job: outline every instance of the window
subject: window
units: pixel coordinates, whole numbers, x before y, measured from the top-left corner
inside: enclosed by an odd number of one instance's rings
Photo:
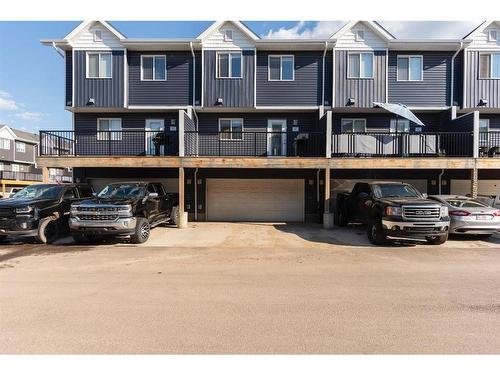
[[[407,133],[411,132],[410,131],[410,121],[406,119],[391,119],[390,122],[390,132]]]
[[[282,55],[276,56],[270,55],[268,58],[268,80],[272,81],[276,80],[289,81],[294,81],[294,55]]]
[[[217,53],[217,78],[242,78],[242,53]]]
[[[219,124],[220,140],[243,140],[243,119],[219,119]]]
[[[366,132],[366,119],[342,119],[341,122],[341,129],[342,133],[349,133]]]
[[[17,164],[12,164],[11,167],[12,172],[19,172],[20,170],[20,166]]]
[[[225,42],[229,42],[233,41],[233,31],[231,30],[224,30],[223,33],[224,40]]]
[[[162,81],[166,80],[166,55],[141,55],[141,80],[146,81]]]
[[[397,56],[397,81],[421,81],[423,78],[423,60],[422,56]]]
[[[364,32],[363,30],[359,30],[355,32],[355,39],[358,43],[359,42],[366,40],[364,38]]]
[[[489,119],[480,119],[479,122],[479,132],[488,132],[489,130]]]
[[[497,30],[489,30],[488,35],[488,39],[490,42],[494,42],[498,41],[498,34]]]
[[[373,78],[373,53],[348,53],[348,78]]]
[[[99,118],[97,124],[97,140],[122,140],[122,134],[121,132],[122,128],[121,119],[119,118]]]
[[[87,53],[87,78],[111,78],[111,71],[112,53]]]
[[[103,41],[102,36],[102,31],[100,30],[95,30],[93,34],[93,38],[94,42],[101,42]]]
[[[10,150],[10,139],[0,138],[0,148],[3,149]]]
[[[500,79],[500,53],[483,53],[479,55],[479,79]]]
[[[21,142],[16,142],[16,151],[18,152],[22,152],[23,154],[26,150],[25,149],[25,144]]]

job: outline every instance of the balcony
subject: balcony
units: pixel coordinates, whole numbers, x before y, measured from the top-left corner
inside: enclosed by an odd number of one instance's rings
[[[0,179],[2,180],[29,181],[40,182],[43,180],[42,175],[41,173],[24,172],[6,171],[0,171]]]
[[[500,131],[490,131],[486,132],[479,132],[479,157],[500,157]]]
[[[332,156],[343,157],[473,157],[473,132],[449,132],[401,133],[379,132],[364,132],[362,133],[336,133],[332,134]]]

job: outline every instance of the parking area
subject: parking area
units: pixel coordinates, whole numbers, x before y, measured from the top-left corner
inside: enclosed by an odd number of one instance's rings
[[[402,244],[397,246],[375,247],[369,244],[362,228],[323,229],[318,225],[239,223],[191,223],[188,229],[156,228],[147,244],[134,245],[123,242],[111,242],[86,246],[73,245],[68,237],[55,245],[43,246],[26,242],[1,246],[0,255],[0,353],[496,353],[500,351],[500,297],[497,291],[500,283],[500,240],[497,236],[486,241],[473,238],[451,240],[440,246]]]

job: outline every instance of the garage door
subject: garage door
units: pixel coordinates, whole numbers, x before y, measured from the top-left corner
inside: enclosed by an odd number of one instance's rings
[[[500,194],[500,180],[478,180],[478,193],[481,194],[493,195]],[[471,184],[470,180],[451,180],[451,184],[450,188],[451,194],[463,195],[471,193]]]
[[[207,220],[214,221],[281,221],[300,222],[304,221],[304,180],[276,179],[207,179]]]

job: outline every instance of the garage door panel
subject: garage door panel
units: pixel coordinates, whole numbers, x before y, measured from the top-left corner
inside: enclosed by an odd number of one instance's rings
[[[207,219],[213,221],[304,221],[304,181],[280,179],[271,180],[257,179],[207,179]]]

